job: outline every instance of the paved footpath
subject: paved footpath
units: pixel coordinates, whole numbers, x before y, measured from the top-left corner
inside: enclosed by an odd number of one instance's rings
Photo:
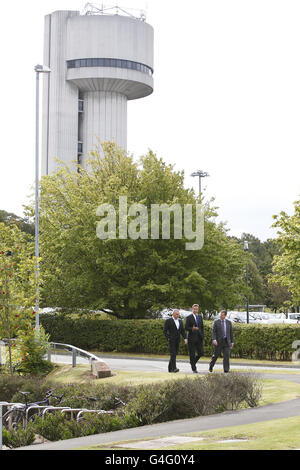
[[[42,444],[38,444],[20,448],[18,450],[73,450],[88,446],[94,445],[109,444],[113,442],[133,439],[136,440],[147,439],[170,436],[225,427],[252,423],[262,421],[299,416],[300,418],[300,397],[289,401],[255,408],[242,410],[238,410],[189,419],[179,420],[123,430],[95,435]],[[113,370],[130,370],[157,371],[166,371],[167,360],[132,359],[112,358],[106,357],[102,359],[108,363]],[[265,366],[263,368],[250,365],[246,366],[242,365],[245,370],[259,372],[263,378],[267,378],[289,380],[300,384],[300,374],[293,374],[294,368],[288,368]],[[183,373],[191,373],[189,362],[183,361],[178,365]],[[207,363],[202,363],[197,367],[200,373],[207,372]],[[279,373],[287,368],[290,372],[289,374]],[[241,366],[237,364],[231,368],[241,368]],[[221,364],[216,367],[216,370],[221,368]],[[272,373],[267,372],[272,369]]]

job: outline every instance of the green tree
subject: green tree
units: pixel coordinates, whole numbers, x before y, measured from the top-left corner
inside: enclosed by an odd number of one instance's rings
[[[273,226],[278,228],[278,236],[276,240],[280,248],[280,254],[274,256],[272,281],[286,287],[291,294],[292,300],[292,305],[296,306],[300,306],[300,199],[294,203],[294,214],[290,216],[285,212],[283,211],[278,215],[272,216],[275,220]]]
[[[20,230],[24,232],[29,234],[34,235],[35,231],[34,223],[30,223],[28,219],[27,218],[23,218],[13,213],[8,212],[4,210],[0,210],[0,222],[4,222],[7,226],[12,224],[17,225]]]
[[[32,307],[35,301],[36,284],[35,271],[35,259],[33,255],[34,247],[29,238],[31,237],[20,231],[16,225],[6,225],[0,222],[0,337],[8,339],[9,347],[9,364],[11,374],[12,372],[12,338],[22,335],[28,335],[33,328],[33,322],[35,313]]]
[[[248,233],[243,233],[240,238],[233,237],[236,241],[242,245],[247,240],[249,244],[248,260],[249,272],[249,288],[250,286],[249,297],[250,303],[257,304],[265,304],[274,310],[278,309],[284,305],[284,301],[288,300],[289,292],[277,284],[271,283],[269,281],[269,276],[272,272],[272,264],[274,256],[280,254],[280,247],[275,239],[267,239],[266,241],[262,242],[256,237]]]
[[[266,296],[267,301],[267,305],[271,307],[273,311],[277,312],[278,310],[287,313],[288,311],[288,307],[291,303],[291,295],[288,289],[284,286],[277,283],[272,282],[272,280],[268,278]]]
[[[95,150],[88,163],[88,171],[80,167],[73,172],[62,164],[56,174],[42,178],[41,185],[40,219],[41,231],[41,273],[42,281],[41,292],[44,305],[73,309],[78,308],[100,309],[109,311],[121,318],[136,318],[146,316],[162,308],[175,305],[188,306],[196,302],[200,304],[202,311],[231,306],[240,302],[244,287],[243,268],[245,263],[242,248],[228,238],[224,225],[215,223],[216,209],[207,204],[205,208],[205,241],[202,250],[189,251],[185,249],[186,238],[176,239],[172,236],[174,227],[174,217],[171,217],[171,239],[119,239],[119,227],[117,223],[117,239],[100,240],[96,235],[97,218],[96,210],[99,205],[105,203],[112,204],[116,210],[117,217],[121,219],[118,209],[119,196],[126,196],[128,204],[140,203],[146,206],[149,214],[151,204],[194,204],[198,201],[192,190],[184,188],[184,173],[175,171],[150,151],[137,162],[111,143],[104,143],[104,158]]]

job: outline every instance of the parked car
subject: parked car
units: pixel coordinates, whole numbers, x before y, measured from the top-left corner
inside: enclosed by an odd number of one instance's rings
[[[269,313],[263,312],[265,313],[260,313],[260,319],[258,319],[259,324],[260,323],[271,324],[296,324],[298,320],[289,318],[287,319],[285,314],[283,313],[276,314],[274,313]]]
[[[158,318],[166,319],[171,317],[174,309],[172,308],[168,308],[163,310],[157,315],[157,319]],[[182,309],[179,308],[179,312],[180,316],[181,319],[185,319],[187,316],[191,314],[191,311],[186,310]]]
[[[288,319],[293,320],[299,321],[300,323],[300,313],[289,313],[288,315]]]

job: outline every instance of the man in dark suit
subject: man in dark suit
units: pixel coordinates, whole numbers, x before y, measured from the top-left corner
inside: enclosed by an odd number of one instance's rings
[[[229,363],[230,355],[230,351],[234,344],[233,336],[232,323],[228,320],[226,318],[227,313],[225,309],[220,312],[220,318],[215,320],[213,324],[212,333],[212,337],[214,349],[213,355],[209,365],[209,372],[212,372],[217,359],[222,352],[223,354],[223,368],[225,373],[229,372],[230,365]]]
[[[179,317],[179,310],[174,308],[171,318],[166,319],[164,326],[164,334],[168,341],[170,354],[170,358],[168,367],[168,371],[172,373],[173,372],[179,372],[179,370],[176,366],[176,357],[178,353],[179,346],[180,340],[180,336],[181,334],[185,341],[185,343],[187,342],[185,333],[182,321]]]
[[[194,304],[192,307],[192,314],[188,316],[187,315],[185,327],[188,337],[188,346],[191,366],[193,373],[198,373],[196,366],[197,362],[203,354],[203,348],[204,332],[203,321],[202,316],[198,314],[199,308],[199,304]]]

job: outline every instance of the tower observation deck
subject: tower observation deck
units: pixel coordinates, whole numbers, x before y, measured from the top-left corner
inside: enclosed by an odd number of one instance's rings
[[[44,64],[51,68],[51,73],[44,77],[43,90],[42,174],[52,174],[56,169],[55,157],[69,164],[75,160],[84,167],[86,156],[99,141],[112,141],[126,150],[127,146],[127,101],[145,97],[153,92],[153,28],[146,23],[143,15],[139,18],[130,15],[118,14],[124,11],[116,7],[117,14],[112,14],[93,8],[87,9],[85,14],[75,11],[57,11],[45,16],[44,51]]]

